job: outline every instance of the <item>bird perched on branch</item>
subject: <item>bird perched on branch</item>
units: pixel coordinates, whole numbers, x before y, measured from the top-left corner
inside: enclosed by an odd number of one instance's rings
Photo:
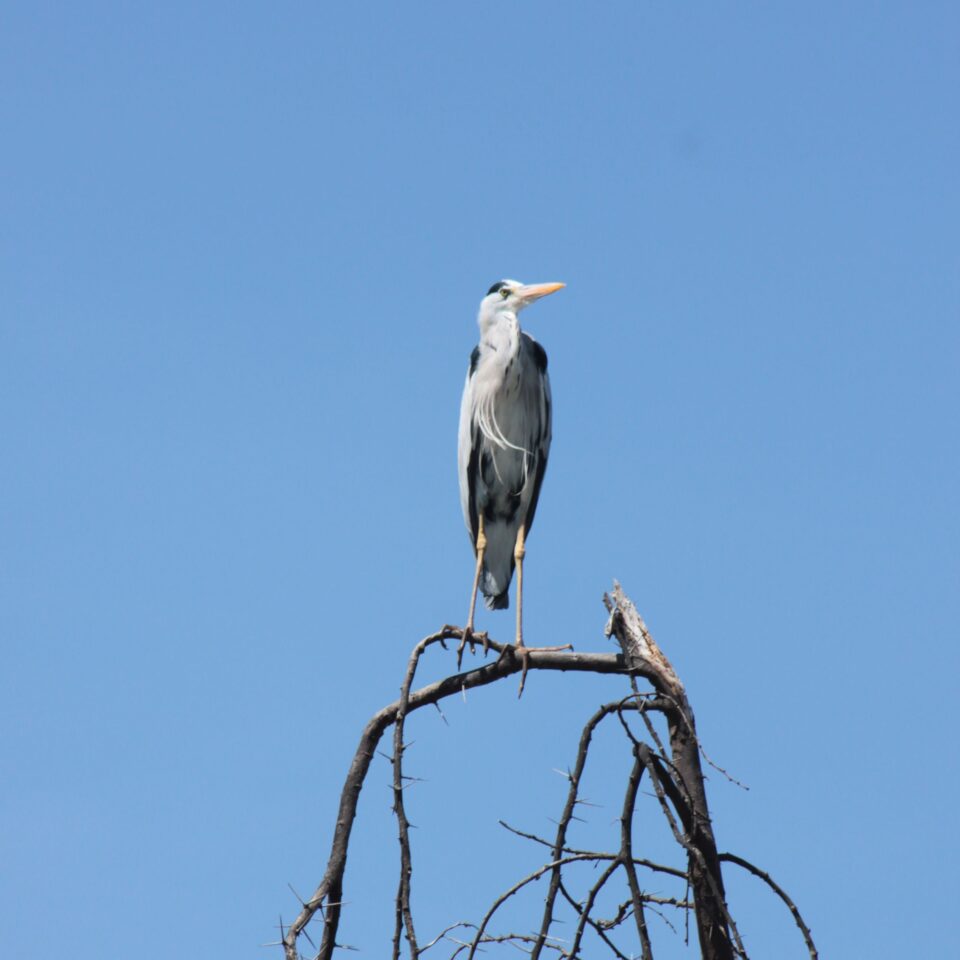
[[[495,282],[481,302],[478,317],[480,340],[472,352],[461,403],[458,455],[460,493],[465,522],[474,547],[476,562],[468,619],[460,649],[472,639],[478,587],[489,609],[503,609],[509,606],[508,591],[515,567],[517,572],[516,646],[523,650],[522,617],[523,563],[526,539],[532,525],[547,462],[551,438],[551,399],[546,352],[530,335],[520,329],[518,314],[533,302],[564,287],[564,283],[523,284],[512,279]]]

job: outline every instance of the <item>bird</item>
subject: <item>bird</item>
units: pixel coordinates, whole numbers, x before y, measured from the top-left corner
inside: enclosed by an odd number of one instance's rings
[[[458,466],[461,506],[475,555],[475,569],[468,616],[457,657],[468,642],[473,646],[475,608],[479,588],[488,609],[497,610],[509,607],[508,591],[515,568],[517,573],[516,621],[516,647],[523,657],[524,677],[527,663],[522,624],[523,564],[526,540],[532,527],[551,445],[551,395],[546,351],[529,333],[520,329],[519,313],[530,304],[565,287],[562,282],[527,284],[506,278],[493,284],[480,303],[477,320],[480,332],[479,342],[471,354],[461,402],[458,441]],[[487,636],[481,635],[487,653]]]

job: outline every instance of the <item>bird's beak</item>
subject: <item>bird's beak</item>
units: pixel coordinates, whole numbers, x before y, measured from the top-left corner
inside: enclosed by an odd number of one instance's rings
[[[563,288],[566,284],[559,282],[532,284],[522,286],[518,292],[518,296],[523,305],[527,305],[545,296],[553,293]]]

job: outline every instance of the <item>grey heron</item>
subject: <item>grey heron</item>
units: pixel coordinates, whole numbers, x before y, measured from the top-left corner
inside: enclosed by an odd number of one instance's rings
[[[564,283],[523,284],[512,279],[495,282],[481,302],[478,315],[480,338],[471,355],[460,410],[458,459],[461,505],[476,557],[469,613],[459,653],[467,642],[472,643],[478,588],[490,610],[509,607],[508,592],[514,569],[517,573],[516,624],[516,646],[527,663],[522,630],[523,563],[526,539],[532,525],[547,462],[551,439],[551,399],[546,353],[540,344],[519,327],[518,313],[533,302],[564,287]]]

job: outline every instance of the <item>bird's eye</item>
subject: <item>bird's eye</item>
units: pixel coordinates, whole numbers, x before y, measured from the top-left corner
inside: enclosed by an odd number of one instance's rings
[[[507,287],[501,288],[500,293],[502,299],[507,299],[510,294],[510,290]]]

